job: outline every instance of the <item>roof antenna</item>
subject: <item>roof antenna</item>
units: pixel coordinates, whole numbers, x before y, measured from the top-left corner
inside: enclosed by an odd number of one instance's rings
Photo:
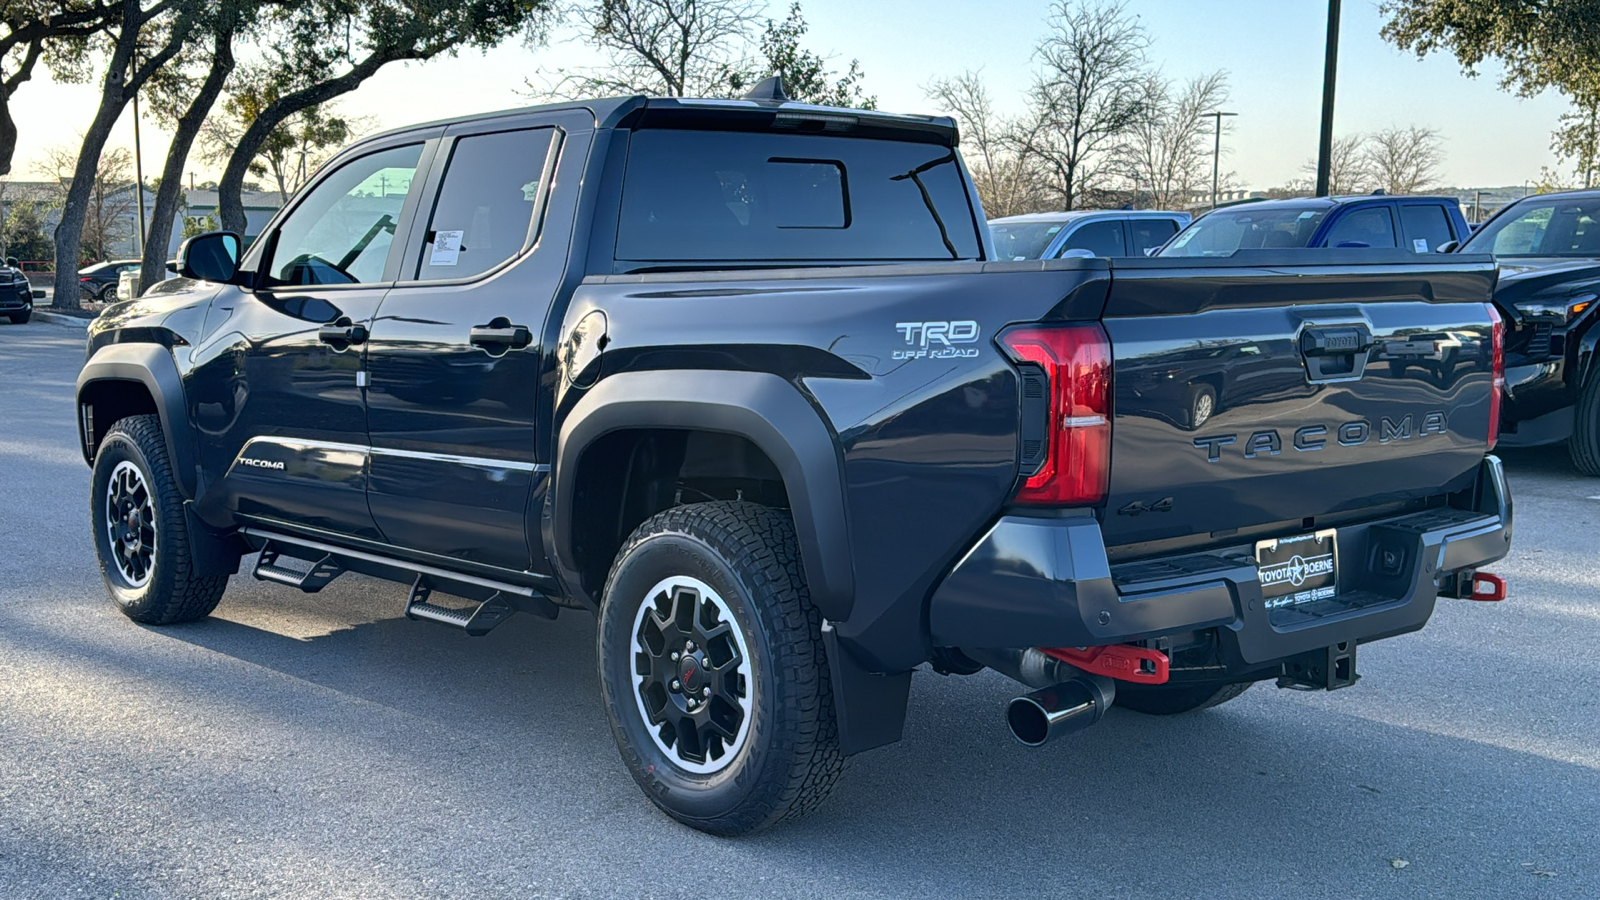
[[[773,75],[758,82],[753,89],[742,98],[759,102],[786,102],[791,99],[784,90],[782,75]]]

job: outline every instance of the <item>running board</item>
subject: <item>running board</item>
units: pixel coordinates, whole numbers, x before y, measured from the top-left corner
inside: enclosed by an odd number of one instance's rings
[[[427,582],[427,577],[419,573],[413,583],[405,610],[406,618],[414,620],[428,620],[462,629],[470,636],[483,636],[511,616],[516,610],[499,591],[472,608],[459,609],[437,605],[429,602],[433,589]]]
[[[281,550],[269,541],[260,552],[253,574],[259,580],[270,581],[298,588],[306,593],[316,593],[346,570],[331,554],[325,554],[315,562],[281,554]],[[308,566],[303,569],[296,563]]]
[[[254,572],[256,578],[295,587],[314,594],[347,570],[412,586],[405,608],[406,618],[433,621],[463,629],[470,635],[484,635],[517,611],[555,620],[560,609],[537,588],[492,578],[450,571],[425,564],[342,547],[292,535],[246,527],[240,532],[263,543]],[[475,605],[458,609],[429,602],[434,591],[462,597]]]

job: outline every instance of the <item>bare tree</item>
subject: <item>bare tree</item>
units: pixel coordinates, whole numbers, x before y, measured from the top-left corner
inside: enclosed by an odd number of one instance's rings
[[[112,148],[100,154],[97,166],[83,191],[86,201],[81,236],[81,260],[105,260],[112,256],[116,245],[127,239],[136,228],[137,201],[134,192],[132,155],[126,148]],[[59,146],[47,150],[39,173],[59,185],[54,205],[58,207],[65,202],[78,167],[78,150],[70,146]],[[73,286],[76,290],[77,268],[76,264],[72,265]]]
[[[1574,110],[1561,116],[1559,126],[1553,135],[1551,148],[1560,159],[1569,160],[1574,164],[1577,186],[1587,190],[1594,184],[1600,163],[1600,97],[1583,97],[1574,100]],[[1550,173],[1551,177],[1543,180],[1555,180],[1560,176]]]
[[[1332,144],[1330,164],[1329,192],[1334,195],[1359,193],[1371,190],[1375,180],[1369,158],[1370,136],[1358,133],[1335,138]],[[1314,189],[1318,161],[1314,158],[1307,161],[1301,168],[1304,177],[1304,184],[1290,184],[1289,189],[1299,189],[1309,195]]]
[[[1029,111],[1015,135],[1021,147],[1050,169],[1061,208],[1071,210],[1085,194],[1102,189],[1113,174],[1117,146],[1149,113],[1145,52],[1149,45],[1148,34],[1136,18],[1129,15],[1124,3],[1107,0],[1057,0],[1047,24],[1047,33],[1035,51],[1042,66],[1028,95]]]
[[[1039,163],[1014,136],[1015,123],[1002,116],[994,109],[989,93],[979,73],[969,71],[960,75],[935,80],[924,88],[928,99],[957,120],[962,138],[964,156],[988,217],[995,218],[1045,210],[1050,204],[1049,174],[1041,170]]]
[[[550,86],[528,85],[537,93],[565,97],[579,97],[642,93],[658,96],[717,96],[726,94],[729,73],[747,70],[746,59],[761,22],[762,3],[757,0],[601,0],[594,6],[580,6],[572,11],[584,39],[607,57],[602,65],[557,71]]]
[[[1121,166],[1137,193],[1146,193],[1153,208],[1182,209],[1211,185],[1214,123],[1206,114],[1223,106],[1230,97],[1226,72],[1217,71],[1177,85],[1157,74],[1149,75],[1146,84],[1148,114],[1134,125],[1123,148]]]
[[[1372,133],[1368,136],[1363,156],[1374,184],[1389,194],[1408,194],[1420,192],[1437,184],[1443,154],[1439,134],[1436,129],[1414,126],[1397,126]]]

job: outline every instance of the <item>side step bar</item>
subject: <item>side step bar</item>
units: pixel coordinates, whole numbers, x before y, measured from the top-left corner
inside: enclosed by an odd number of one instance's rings
[[[432,621],[462,629],[472,636],[484,635],[518,611],[555,620],[559,608],[538,589],[485,577],[454,572],[428,565],[337,546],[295,536],[246,527],[240,532],[263,543],[253,574],[258,579],[288,585],[309,593],[317,592],[347,570],[411,585],[405,609],[407,619]],[[458,609],[429,602],[435,590],[474,601],[474,606]]]
[[[486,634],[514,613],[516,609],[506,601],[500,592],[495,593],[472,609],[458,609],[436,605],[428,602],[433,588],[426,583],[426,576],[418,574],[413,583],[405,611],[406,618],[414,620],[428,620],[463,629],[468,635],[479,636]]]

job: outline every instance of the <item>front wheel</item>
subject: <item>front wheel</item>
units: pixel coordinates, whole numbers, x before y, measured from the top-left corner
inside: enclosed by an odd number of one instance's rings
[[[96,550],[102,573],[113,599],[128,617],[144,624],[165,625],[202,619],[215,609],[227,584],[227,576],[196,577],[182,496],[174,480],[158,416],[144,415],[120,419],[111,428],[95,453],[90,510]]]
[[[23,310],[25,311],[10,313],[8,317],[10,321],[13,325],[18,325],[27,324],[31,318],[31,310]]]
[[[1600,369],[1590,373],[1574,408],[1574,425],[1572,434],[1568,441],[1569,453],[1574,464],[1584,475],[1600,476]]]
[[[602,689],[613,734],[629,772],[657,807],[686,825],[721,836],[749,833],[812,809],[826,798],[842,770],[827,661],[820,634],[821,617],[810,602],[791,520],[777,510],[745,502],[709,502],[674,508],[652,517],[633,532],[617,556],[605,590],[598,635]]]

